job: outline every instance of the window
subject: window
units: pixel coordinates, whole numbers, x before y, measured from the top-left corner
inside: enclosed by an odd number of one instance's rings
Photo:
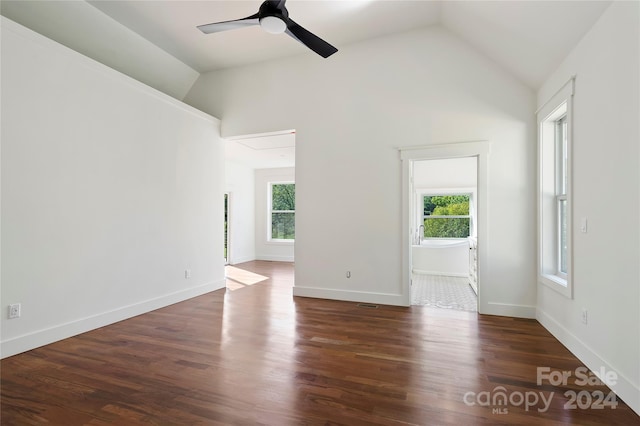
[[[568,181],[567,168],[568,157],[567,152],[567,119],[566,113],[555,122],[556,132],[555,138],[557,171],[556,178],[556,198],[557,224],[558,263],[558,275],[566,279],[567,271],[567,254],[568,250],[567,231],[567,183]]]
[[[424,233],[423,238],[466,238],[471,235],[472,217],[470,213],[471,199],[471,194],[452,194],[442,195],[426,194],[422,196]]]
[[[270,220],[269,233],[269,240],[274,241],[293,241],[295,237],[295,183],[270,183],[270,201],[269,216]]]
[[[539,132],[539,278],[541,282],[555,289],[568,297],[572,297],[571,274],[571,169],[571,100],[573,93],[573,79],[541,108],[538,115]]]

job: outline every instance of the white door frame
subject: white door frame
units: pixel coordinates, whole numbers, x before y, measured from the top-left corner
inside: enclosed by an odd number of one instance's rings
[[[402,165],[402,228],[403,232],[402,241],[402,299],[405,306],[411,306],[411,250],[415,233],[414,224],[414,198],[412,193],[413,165],[415,161],[469,157],[477,157],[477,208],[478,264],[477,270],[478,284],[478,313],[484,313],[484,308],[482,286],[486,274],[485,270],[488,263],[488,188],[488,158],[490,151],[490,141],[476,141],[436,145],[416,146],[399,148]]]

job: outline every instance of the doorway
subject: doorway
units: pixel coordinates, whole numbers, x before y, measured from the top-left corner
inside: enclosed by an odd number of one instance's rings
[[[424,225],[418,216],[418,211],[422,210],[424,215],[424,196],[418,197],[415,189],[414,180],[415,165],[420,161],[471,158],[475,159],[476,168],[476,190],[474,196],[475,201],[472,205],[475,216],[473,221],[475,238],[478,244],[474,245],[472,254],[475,265],[474,283],[477,290],[477,309],[478,313],[483,313],[483,279],[484,271],[483,267],[486,263],[488,248],[482,243],[486,240],[487,226],[487,210],[488,155],[490,150],[490,143],[485,141],[425,146],[400,148],[400,155],[402,162],[402,227],[404,231],[402,241],[402,254],[403,300],[407,307],[411,305],[412,284],[414,267],[413,250],[419,240],[419,235],[424,240]],[[470,245],[465,249],[471,252]]]
[[[223,193],[227,192],[226,203],[226,232],[224,236],[226,252],[226,263],[234,265],[257,259],[275,261],[293,261],[293,243],[270,242],[268,232],[271,227],[271,217],[269,207],[269,182],[295,182],[295,131],[286,131],[276,133],[240,136],[225,139],[225,185]]]
[[[473,312],[477,312],[477,285],[475,279],[475,250],[477,243],[477,157],[468,157],[421,160],[413,160],[412,181],[412,192],[416,208],[414,214],[414,228],[416,232],[411,250],[411,304],[431,307]]]

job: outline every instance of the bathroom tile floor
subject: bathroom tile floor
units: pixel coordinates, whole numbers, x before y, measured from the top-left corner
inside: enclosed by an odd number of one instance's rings
[[[456,310],[473,312],[477,312],[477,296],[469,284],[467,277],[455,277],[435,275],[419,274],[414,273],[411,295],[411,304]]]

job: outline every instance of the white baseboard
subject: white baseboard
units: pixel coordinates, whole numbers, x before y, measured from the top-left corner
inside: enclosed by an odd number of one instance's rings
[[[307,287],[293,286],[293,296],[317,298],[344,301],[370,303],[399,306],[408,306],[408,298],[401,294],[374,293],[368,292],[349,291],[334,289],[330,289]]]
[[[544,311],[538,309],[536,317],[540,324],[544,327],[595,374],[602,368],[606,371],[614,371],[617,375],[617,385],[609,386],[615,394],[621,398],[630,408],[640,415],[640,385],[622,374],[613,366],[600,356],[596,352]]]
[[[194,287],[105,312],[29,333],[0,342],[0,358],[5,358],[61,340],[114,323],[164,307],[216,290],[224,288],[226,284],[225,280],[221,280]]]
[[[294,256],[283,256],[263,255],[256,255],[256,260],[270,261],[289,262],[294,262]]]
[[[492,302],[488,302],[485,304],[479,304],[479,313],[482,314],[504,316],[532,319],[536,318],[536,306],[511,304]]]
[[[238,264],[252,261],[256,260],[256,257],[254,256],[244,256],[246,257],[233,258],[229,259],[230,263],[228,264],[234,265]]]

